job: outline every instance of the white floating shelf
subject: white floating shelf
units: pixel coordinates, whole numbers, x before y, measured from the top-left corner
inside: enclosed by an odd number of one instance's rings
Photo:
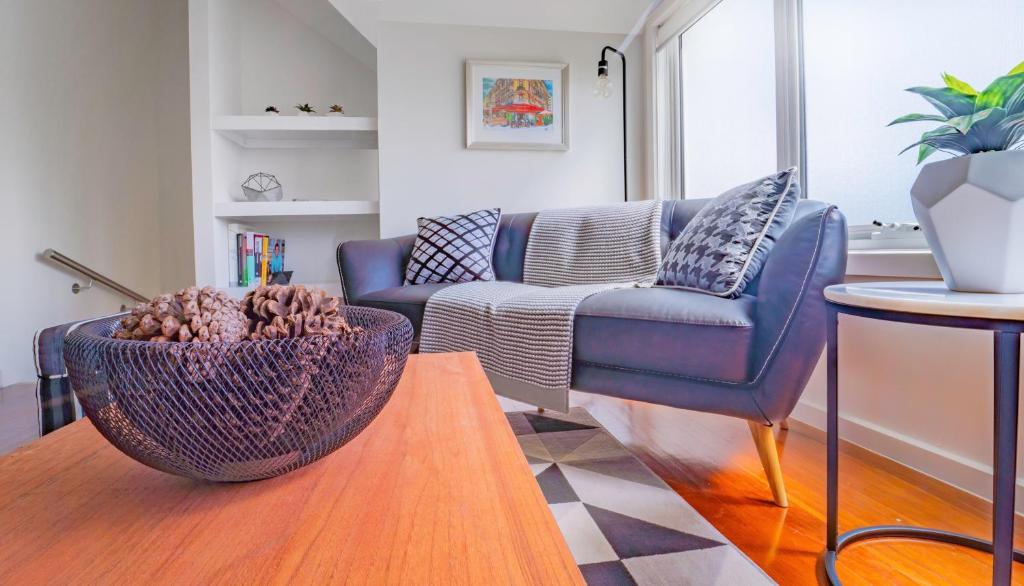
[[[334,216],[374,215],[379,213],[379,201],[341,200],[326,200],[324,201],[291,201],[269,202],[224,202],[215,204],[214,215],[219,218],[240,219],[260,218],[269,220],[282,219],[324,218]]]
[[[245,148],[330,148],[377,149],[377,117],[336,116],[265,116],[218,116],[214,118],[212,129]]]

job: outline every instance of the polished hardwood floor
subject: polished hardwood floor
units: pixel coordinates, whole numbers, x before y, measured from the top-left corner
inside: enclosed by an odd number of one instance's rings
[[[781,585],[819,584],[819,557],[825,543],[825,458],[824,433],[795,421],[788,431],[778,430],[783,470],[790,503],[788,510],[774,506],[747,424],[741,420],[574,392],[572,404],[583,406],[642,460]],[[990,506],[988,502],[851,444],[841,447],[840,468],[840,530],[872,524],[916,524],[988,537],[990,533]],[[852,546],[842,553],[838,567],[845,584],[911,584],[976,585],[990,583],[991,560],[986,554],[948,545],[902,540],[880,540]],[[1015,564],[1014,584],[1024,584],[1024,564]],[[1018,517],[1017,530],[1018,545],[1024,537],[1024,525]]]

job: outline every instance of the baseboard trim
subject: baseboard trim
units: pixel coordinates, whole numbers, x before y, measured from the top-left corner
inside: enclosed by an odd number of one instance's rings
[[[842,439],[972,494],[990,502],[993,474],[991,465],[967,459],[933,445],[856,417],[840,415],[840,435]],[[801,400],[790,417],[822,431],[826,426],[826,412],[824,406]],[[1024,485],[1018,475],[1016,486],[1016,511],[1024,514]]]

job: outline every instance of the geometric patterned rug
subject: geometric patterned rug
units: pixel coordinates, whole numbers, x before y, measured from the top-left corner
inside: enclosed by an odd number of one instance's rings
[[[506,415],[574,557],[588,585],[761,585],[774,583],[767,575],[609,433],[583,408],[575,407],[567,414],[551,412],[513,412]]]

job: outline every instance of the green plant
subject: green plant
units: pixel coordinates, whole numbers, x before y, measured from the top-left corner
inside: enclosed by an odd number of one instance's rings
[[[268,113],[279,113],[279,111],[277,107],[272,105],[270,105],[265,108],[265,112]]]
[[[329,106],[329,111],[333,113],[339,113],[343,114],[344,110],[342,106],[337,104],[336,104]]]
[[[317,111],[307,103],[301,104],[295,106],[296,109],[302,112],[309,113],[314,113]]]
[[[1021,147],[1024,136],[1024,61],[1004,76],[997,78],[980,93],[965,82],[947,73],[943,73],[945,88],[913,87],[905,90],[920,95],[938,110],[939,114],[909,114],[892,121],[888,126],[907,122],[930,121],[942,122],[939,127],[924,133],[920,140],[910,145],[899,154],[918,146],[918,165],[938,150],[957,156],[987,151],[1009,150]]]

